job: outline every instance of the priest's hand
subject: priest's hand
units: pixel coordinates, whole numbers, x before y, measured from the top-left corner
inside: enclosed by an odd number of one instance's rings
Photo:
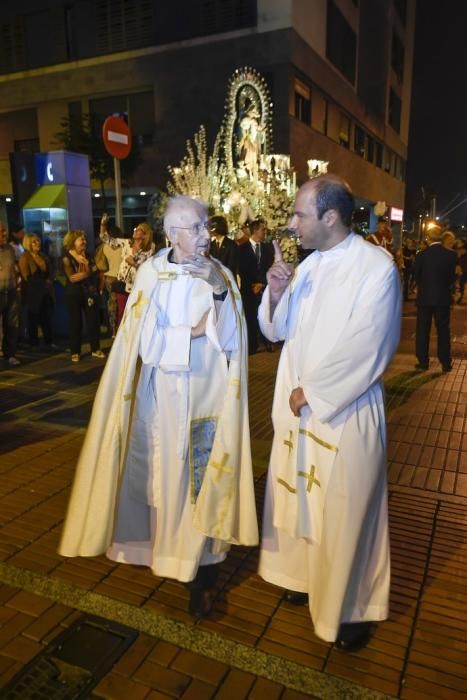
[[[293,413],[296,417],[300,417],[301,413],[301,409],[308,404],[303,391],[302,387],[295,387],[292,391],[289,398],[289,405]]]
[[[222,273],[218,267],[210,257],[199,254],[194,254],[184,258],[181,262],[184,269],[190,273],[193,277],[197,277],[206,281],[212,288],[214,294],[221,294],[227,291],[227,286]]]
[[[267,277],[271,301],[276,304],[280,299],[283,293],[291,281],[294,273],[294,269],[293,265],[286,263],[283,259],[282,252],[278,241],[273,239],[274,253],[274,262],[267,272]]]

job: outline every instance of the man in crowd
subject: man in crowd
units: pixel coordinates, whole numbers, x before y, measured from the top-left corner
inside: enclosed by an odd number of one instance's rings
[[[17,271],[15,261],[15,253],[13,248],[8,242],[8,237],[7,232],[2,222],[0,222],[0,312],[2,327],[2,351],[5,358],[10,366],[15,366],[21,363],[16,357],[18,339],[19,317],[19,295],[17,289]]]
[[[393,238],[391,229],[387,221],[384,217],[380,217],[378,221],[376,232],[370,233],[366,241],[383,248],[392,254],[394,253],[393,246]]]
[[[248,330],[249,353],[254,354],[258,349],[260,336],[269,352],[272,348],[270,342],[261,335],[258,324],[257,315],[263,292],[267,283],[266,274],[273,262],[274,254],[272,244],[264,242],[266,231],[265,223],[259,219],[250,224],[251,235],[248,242],[239,247],[239,273],[242,298]]]
[[[169,200],[163,226],[172,246],[147,261],[140,268],[98,390],[89,428],[79,461],[59,553],[68,556],[95,556],[104,552],[116,561],[149,566],[157,576],[174,578],[190,585],[190,612],[198,617],[210,614],[218,564],[225,559],[230,543],[254,545],[258,538],[252,474],[248,418],[246,334],[240,299],[232,274],[208,255],[210,241],[206,208],[192,198],[179,196]]]
[[[212,236],[210,254],[221,262],[224,266],[228,267],[234,276],[237,274],[238,260],[238,247],[234,241],[228,237],[228,227],[226,219],[222,216],[213,216],[209,222],[209,229]]]
[[[432,320],[434,318],[437,334],[437,355],[442,367],[443,372],[449,372],[452,368],[450,330],[450,309],[456,273],[457,254],[450,248],[445,246],[442,242],[448,239],[439,226],[435,225],[427,231],[428,247],[416,256],[414,274],[417,287],[416,354],[418,362],[415,368],[423,371],[429,368],[429,343]]]
[[[409,295],[413,282],[413,278],[415,259],[417,254],[415,241],[409,238],[404,241],[402,249],[403,269],[403,295],[404,301],[409,301]]]
[[[274,439],[268,477],[259,572],[264,579],[287,589],[286,599],[293,604],[308,603],[316,635],[344,650],[354,650],[368,643],[374,622],[386,619],[388,612],[390,568],[387,507],[385,411],[382,378],[399,341],[401,296],[399,275],[392,259],[381,248],[372,246],[350,230],[354,199],[348,185],[336,175],[324,175],[308,182],[298,191],[291,223],[304,249],[315,249],[296,270],[282,260],[279,246],[275,243],[276,260],[268,273],[268,283],[259,312],[261,330],[272,341],[285,340],[278,369],[273,408]]]
[[[15,253],[15,259],[17,263],[21,256],[25,251],[23,244],[24,235],[25,235],[24,227],[20,224],[15,224],[11,229],[11,239],[10,243]]]

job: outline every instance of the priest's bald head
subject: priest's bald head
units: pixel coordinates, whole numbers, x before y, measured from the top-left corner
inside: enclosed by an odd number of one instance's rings
[[[336,175],[329,174],[320,176],[305,183],[297,192],[293,215],[289,227],[295,231],[304,249],[317,249],[323,251],[330,249],[342,241],[350,231],[354,206],[354,198],[350,187],[343,179]]]
[[[164,214],[164,229],[172,247],[175,261],[180,262],[188,256],[193,254],[206,255],[209,249],[210,237],[208,230],[208,213],[206,205],[200,201],[184,195],[178,195],[170,198]]]

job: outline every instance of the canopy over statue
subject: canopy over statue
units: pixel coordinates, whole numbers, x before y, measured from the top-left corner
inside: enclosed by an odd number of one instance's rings
[[[229,170],[236,172],[239,177],[246,176],[253,180],[257,177],[262,155],[270,153],[272,148],[272,128],[271,124],[272,104],[267,84],[260,74],[252,68],[242,68],[235,71],[229,83],[228,90],[226,115],[224,125],[227,166]]]

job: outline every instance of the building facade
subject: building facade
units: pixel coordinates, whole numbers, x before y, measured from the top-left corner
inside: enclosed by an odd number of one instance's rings
[[[351,183],[360,205],[369,209],[378,200],[402,209],[405,195],[405,169],[408,141],[416,0],[206,0],[48,0],[19,0],[3,8],[0,20],[0,218],[6,222],[13,191],[9,153],[56,150],[61,120],[90,114],[97,126],[111,113],[126,114],[139,152],[139,166],[129,175],[124,192],[125,215],[144,213],[145,199],[156,187],[164,188],[168,178],[167,165],[177,165],[185,154],[186,142],[204,123],[209,139],[214,139],[222,121],[227,82],[236,68],[251,65],[266,78],[273,100],[274,152],[289,153],[300,183],[308,177],[308,159],[329,160],[329,171],[339,173]]]

